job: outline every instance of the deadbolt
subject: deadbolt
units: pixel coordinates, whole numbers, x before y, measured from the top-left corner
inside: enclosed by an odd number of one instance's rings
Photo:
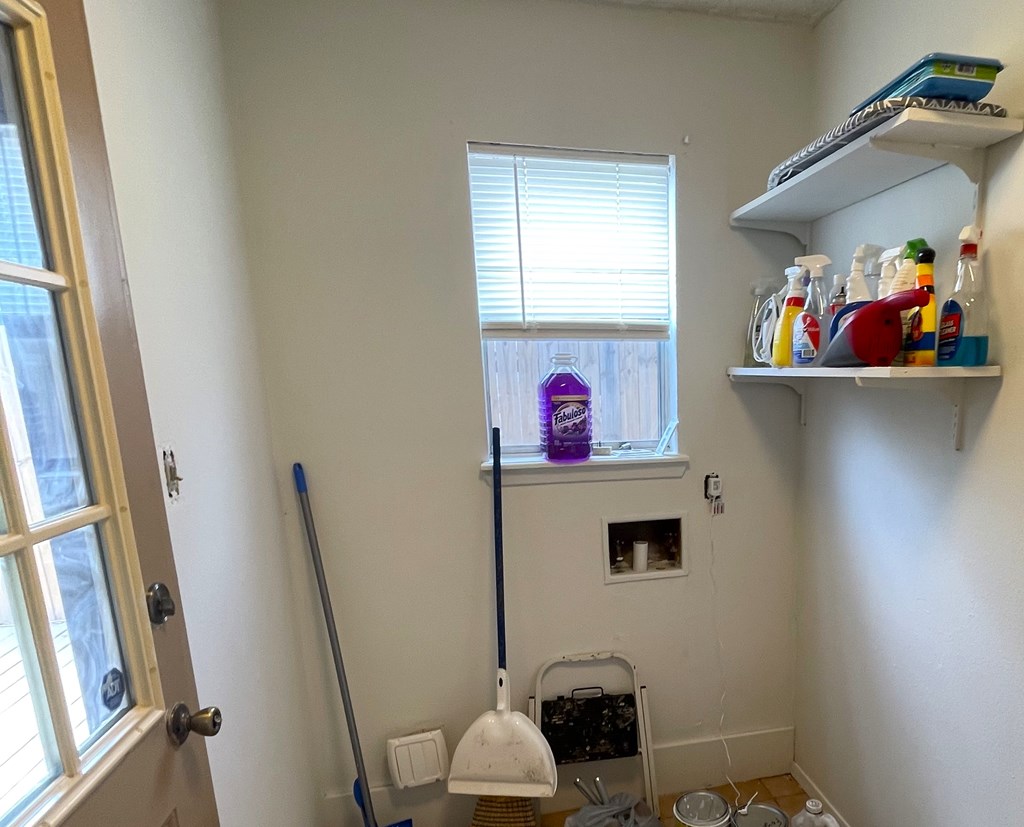
[[[167,586],[159,582],[155,582],[148,587],[146,594],[149,617],[153,625],[162,625],[172,616],[176,614],[176,605]]]
[[[222,722],[222,714],[218,707],[207,707],[194,714],[190,713],[187,704],[178,701],[166,714],[166,721],[169,738],[175,746],[181,746],[187,739],[191,731],[205,737],[211,737],[217,735],[221,728]]]

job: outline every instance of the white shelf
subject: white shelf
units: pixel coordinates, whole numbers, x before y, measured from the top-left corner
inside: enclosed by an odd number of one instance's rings
[[[807,368],[764,368],[730,367],[726,371],[733,382],[788,382],[795,379],[832,378],[842,378],[853,379],[859,385],[874,385],[890,380],[911,380],[915,381],[981,378],[1001,376],[1002,366],[993,365],[977,367],[880,367],[846,368],[813,367]]]
[[[734,226],[785,232],[793,235],[806,245],[813,221],[950,163],[955,164],[977,185],[982,175],[985,148],[1024,132],[1024,120],[928,110],[910,109],[891,119],[787,181],[733,212],[729,222]]]
[[[961,450],[963,425],[962,412],[966,389],[966,380],[973,379],[996,378],[1002,375],[1002,366],[992,365],[977,367],[903,367],[827,368],[764,368],[730,367],[726,372],[733,383],[753,383],[778,384],[791,388],[799,397],[801,425],[806,424],[805,393],[808,382],[833,379],[852,379],[859,387],[917,389],[934,388],[946,396],[952,406],[953,422],[953,444],[955,450]]]

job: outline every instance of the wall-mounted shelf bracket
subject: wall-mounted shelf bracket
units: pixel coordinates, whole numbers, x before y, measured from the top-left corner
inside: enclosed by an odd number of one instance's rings
[[[923,384],[918,380],[911,378],[902,379],[898,378],[885,379],[868,377],[856,377],[855,382],[860,387],[894,389],[918,389],[925,387],[942,395],[951,407],[952,415],[952,434],[954,450],[961,451],[963,447],[963,429],[967,395],[967,383],[965,378],[937,379]]]
[[[976,367],[915,367],[823,368],[761,368],[729,367],[727,372],[731,382],[779,384],[791,388],[800,397],[800,423],[806,425],[805,396],[807,383],[828,379],[853,379],[857,387],[914,390],[931,389],[944,396],[952,408],[952,433],[954,450],[962,450],[964,415],[968,380],[1000,377],[1002,372],[1000,365]]]
[[[805,396],[806,388],[803,378],[791,379],[781,376],[753,376],[746,374],[732,372],[743,369],[730,368],[728,375],[732,382],[741,384],[750,382],[769,383],[783,386],[788,388],[798,397],[799,413],[799,419],[801,426],[806,426],[806,403]],[[775,372],[771,369],[759,369],[755,368],[748,370],[756,371]]]
[[[984,176],[985,149],[933,144],[921,144],[887,140],[883,138],[872,138],[869,143],[874,149],[920,158],[927,158],[958,167],[973,184],[979,184]]]
[[[804,248],[807,248],[810,242],[812,222],[760,220],[751,219],[733,218],[731,222],[731,226],[740,228],[761,230],[789,234],[798,240]]]

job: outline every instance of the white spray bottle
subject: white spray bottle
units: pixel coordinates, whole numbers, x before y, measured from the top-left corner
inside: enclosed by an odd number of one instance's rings
[[[831,263],[830,259],[822,254],[795,258],[795,263],[809,269],[810,275],[807,298],[803,308],[794,319],[792,331],[792,366],[811,366],[818,363],[828,343],[829,307],[829,300],[825,292],[823,268]]]
[[[884,298],[891,294],[893,284],[898,268],[898,263],[902,255],[903,250],[902,246],[885,250],[880,257],[881,273],[878,289],[878,299]]]
[[[834,337],[838,332],[843,318],[857,309],[871,302],[873,298],[865,278],[865,262],[870,258],[877,260],[878,255],[884,249],[877,245],[861,244],[856,249],[846,287],[846,306],[837,312],[833,318],[830,327],[830,336]]]

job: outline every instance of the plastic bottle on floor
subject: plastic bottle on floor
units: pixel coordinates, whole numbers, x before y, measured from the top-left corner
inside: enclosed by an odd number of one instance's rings
[[[794,816],[790,823],[791,827],[840,827],[837,820],[832,816],[823,812],[823,805],[818,799],[809,799],[806,803],[804,809],[799,813]]]

